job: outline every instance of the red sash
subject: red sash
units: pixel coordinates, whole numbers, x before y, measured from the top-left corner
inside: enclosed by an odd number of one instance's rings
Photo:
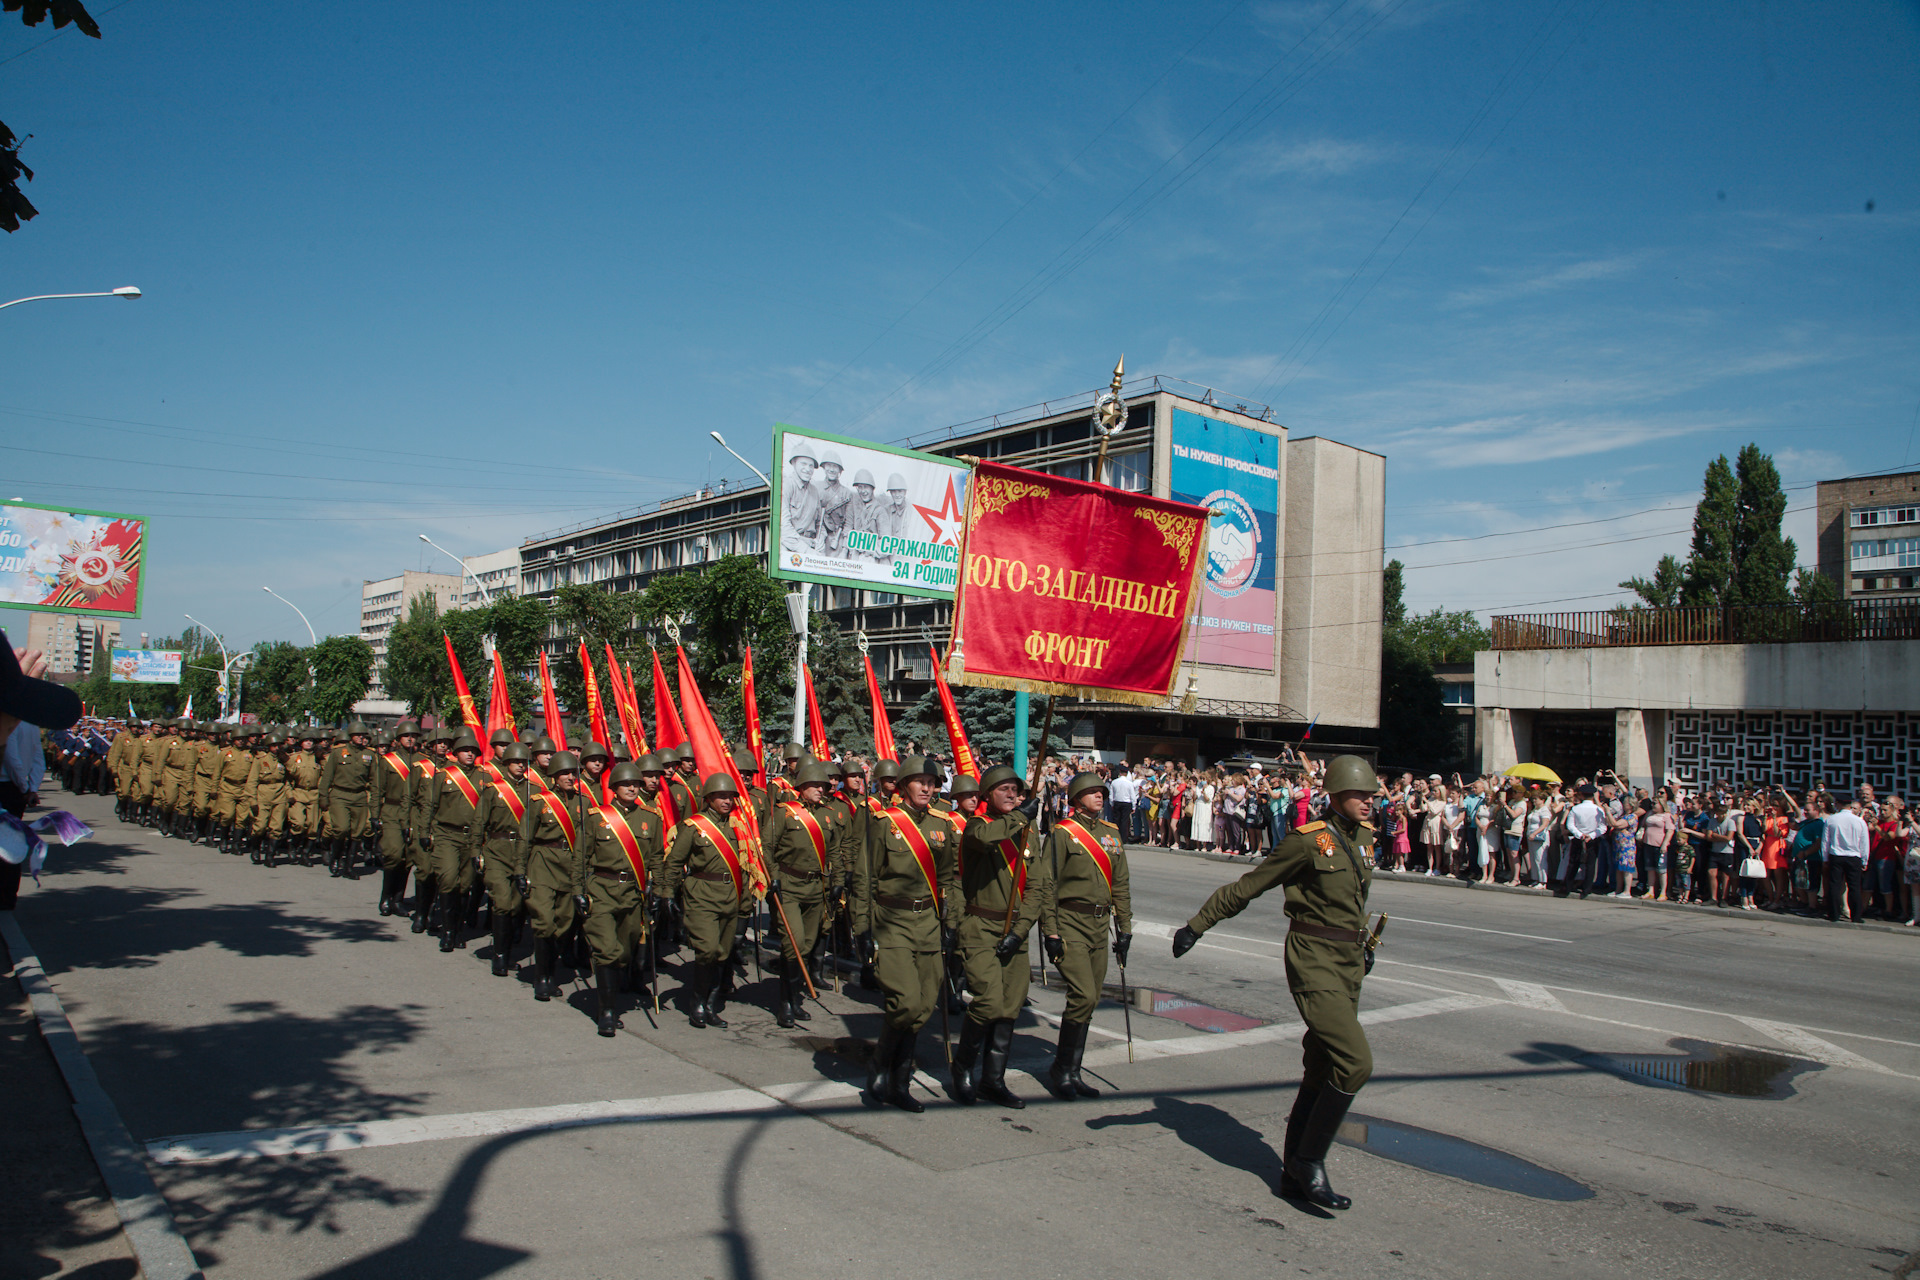
[[[462,770],[456,766],[448,766],[445,771],[446,777],[454,782],[471,806],[477,810],[480,800],[479,793],[471,781],[467,779]]]
[[[521,798],[513,789],[508,780],[503,779],[494,783],[494,789],[511,811],[517,822],[523,821],[525,814],[525,805]]]
[[[727,836],[723,835],[719,827],[703,812],[691,816],[686,821],[707,837],[720,853],[730,870],[736,889],[736,898],[743,896],[743,869],[738,851]]]
[[[424,779],[430,780],[436,775],[436,767],[432,760],[426,757],[421,757],[414,762],[415,767],[422,769]]]
[[[933,855],[924,835],[907,812],[897,807],[883,811],[895,831],[908,847],[923,873],[938,910],[940,897],[937,868]]]
[[[491,761],[482,761],[481,766],[487,773],[490,779],[497,783],[505,780],[504,775],[498,767]]]
[[[554,791],[548,790],[542,793],[540,798],[546,805],[563,831],[570,848],[577,846],[577,833],[572,816],[566,807],[564,802]]]
[[[826,839],[825,834],[818,821],[803,805],[797,802],[784,802],[783,807],[808,833],[823,872],[827,871]]]
[[[1018,844],[1012,838],[1005,838],[998,842],[1000,850],[1007,863],[1009,872],[1014,881],[1013,898],[1017,900],[1023,897],[1027,873],[1027,865]]]
[[[384,753],[383,757],[403,780],[409,777],[409,765],[396,753]]]
[[[1110,857],[1094,838],[1074,820],[1063,818],[1056,822],[1056,828],[1065,831],[1087,854],[1102,872],[1111,894],[1113,871]]]
[[[648,881],[643,856],[633,832],[616,809],[610,806],[594,806],[597,812],[619,841],[630,863],[639,887],[644,891]]]

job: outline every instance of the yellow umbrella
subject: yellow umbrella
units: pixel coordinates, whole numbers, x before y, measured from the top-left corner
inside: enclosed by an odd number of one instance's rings
[[[1545,766],[1535,763],[1521,763],[1511,767],[1505,771],[1506,776],[1558,784],[1562,781],[1556,773]]]

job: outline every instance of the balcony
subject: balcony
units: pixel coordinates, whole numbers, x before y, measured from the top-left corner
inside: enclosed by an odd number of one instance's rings
[[[1491,618],[1492,646],[1495,651],[1715,644],[1770,644],[1920,639],[1920,599],[1884,599],[1805,605],[1647,608],[1502,616]]]

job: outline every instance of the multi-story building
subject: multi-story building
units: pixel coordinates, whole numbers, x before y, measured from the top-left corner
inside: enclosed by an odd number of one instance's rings
[[[370,704],[387,701],[384,679],[388,635],[395,623],[402,619],[412,600],[424,591],[430,593],[439,609],[445,611],[461,608],[464,575],[406,571],[392,577],[364,581],[360,635],[373,649],[375,658],[370,687],[365,701]]]
[[[1230,571],[1231,609],[1204,608],[1172,698],[1155,709],[1062,699],[1055,715],[1074,741],[1111,754],[1218,758],[1298,736],[1298,727],[1318,716],[1314,744],[1347,742],[1370,750],[1379,721],[1382,563],[1384,543],[1384,457],[1328,440],[1293,436],[1261,405],[1224,407],[1211,390],[1175,393],[1171,379],[1149,378],[1126,397],[1128,420],[1110,440],[1103,481],[1120,488],[1201,502],[1212,494],[1183,494],[1175,484],[1175,467],[1231,466],[1245,495]],[[531,538],[521,546],[523,593],[545,599],[567,584],[589,583],[617,592],[640,591],[661,574],[683,572],[730,553],[765,559],[769,535],[768,490],[762,484],[735,490],[722,485]],[[963,424],[903,441],[909,447],[952,457],[975,457],[1086,480],[1099,449],[1088,395]],[[844,631],[865,633],[890,706],[901,709],[918,699],[932,681],[930,646],[945,649],[951,606],[943,601],[848,587],[812,587],[814,602]],[[1222,460],[1222,439],[1230,436],[1264,461]],[[556,629],[549,652],[557,658],[572,646]],[[1188,692],[1195,698],[1192,712],[1179,709]]]
[[[500,594],[519,595],[521,588],[521,552],[518,546],[487,554],[467,557],[464,561],[465,574],[462,595],[462,607],[479,607]]]
[[[1878,599],[1920,596],[1920,471],[1818,482],[1817,489],[1818,569],[1838,584],[1845,599]]]
[[[43,651],[47,656],[50,676],[61,683],[76,683],[87,678],[92,672],[97,655],[120,644],[120,622],[116,620],[61,613],[34,613],[29,616],[26,647]]]

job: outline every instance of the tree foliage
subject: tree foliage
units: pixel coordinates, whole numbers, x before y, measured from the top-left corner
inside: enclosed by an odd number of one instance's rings
[[[543,600],[498,594],[484,607],[441,612],[430,592],[422,592],[409,602],[407,616],[389,631],[384,685],[390,696],[406,702],[412,715],[434,714],[458,723],[461,713],[445,647],[450,639],[481,718],[490,700],[493,666],[485,651],[485,639],[491,636],[500,655],[507,682],[508,699],[518,725],[528,723],[538,698],[536,677],[539,650],[546,637],[551,612]]]
[[[1788,501],[1772,458],[1751,443],[1740,450],[1732,466],[1722,454],[1708,464],[1703,479],[1702,496],[1695,509],[1689,557],[1681,568],[1677,603],[1689,606],[1774,605],[1794,602],[1797,547],[1781,530]],[[1674,604],[1665,590],[1672,580],[1671,557],[1665,557],[1650,582],[1635,577],[1619,585],[1635,591],[1647,605]]]
[[[1388,627],[1398,626],[1405,621],[1406,611],[1404,600],[1404,565],[1396,558],[1388,562],[1383,572],[1383,624]]]
[[[307,649],[285,641],[267,641],[256,645],[252,651],[253,658],[245,678],[243,709],[270,723],[299,723],[304,721],[312,707]]]
[[[1014,750],[1015,692],[989,687],[962,687],[953,689],[956,704],[970,744],[984,769],[997,763],[1017,763]],[[929,688],[892,728],[904,754],[909,739],[921,748],[951,760],[951,748],[936,688]],[[1027,731],[1028,753],[1039,751],[1044,699],[1032,700]],[[1057,716],[1044,748],[1048,754],[1066,755],[1071,749],[1064,734],[1065,718]]]
[[[1388,629],[1404,639],[1418,655],[1431,666],[1446,663],[1471,662],[1475,652],[1492,648],[1491,630],[1470,611],[1445,611],[1437,607],[1427,614],[1413,616]]]
[[[10,233],[17,231],[21,223],[37,216],[38,211],[20,189],[19,182],[33,179],[33,172],[18,160],[19,138],[4,124],[0,122],[0,228]],[[79,0],[3,0],[5,12],[19,12],[25,25],[33,27],[50,18],[55,29],[62,29],[71,24],[85,35],[97,39],[101,38],[101,29]]]
[[[375,655],[370,644],[358,635],[334,635],[322,639],[311,651],[311,661],[315,671],[315,688],[313,692],[313,712],[322,723],[339,723],[350,715],[352,704],[364,698],[369,688]]]
[[[1661,557],[1651,579],[1635,577],[1617,584],[1620,588],[1634,591],[1645,605],[1652,607],[1672,607],[1679,603],[1685,583],[1685,569],[1681,562],[1670,553]]]
[[[1436,663],[1470,661],[1474,652],[1491,647],[1491,632],[1469,611],[1448,611],[1437,608],[1428,614],[1409,617],[1404,602],[1404,567],[1396,560],[1388,563],[1383,578],[1383,628],[1379,749],[1381,762],[1431,769],[1456,765],[1463,752],[1460,729],[1469,722],[1444,706],[1442,686],[1433,673]]]

